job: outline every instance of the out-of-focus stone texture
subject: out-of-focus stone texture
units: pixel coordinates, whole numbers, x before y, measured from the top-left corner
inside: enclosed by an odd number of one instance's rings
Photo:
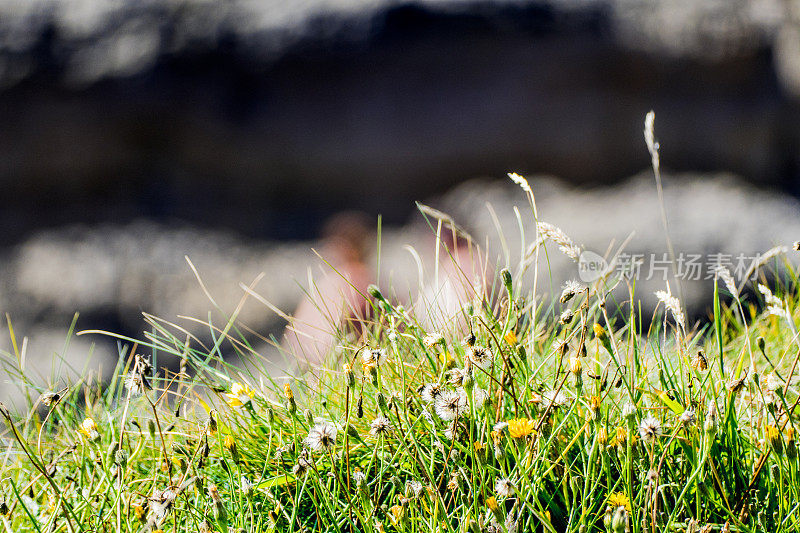
[[[795,4],[774,0],[743,1],[633,0],[453,2],[376,0],[231,2],[155,0],[140,2],[64,0],[0,0],[0,186],[9,199],[0,212],[0,243],[18,242],[35,229],[69,223],[129,222],[144,217],[166,221],[173,217],[201,226],[226,228],[257,238],[311,238],[326,216],[343,207],[358,208],[397,224],[407,217],[414,199],[438,193],[476,175],[499,176],[509,170],[554,174],[572,183],[609,184],[641,171],[649,162],[641,147],[641,119],[651,107],[657,111],[664,161],[677,171],[732,171],[752,182],[799,192],[800,116],[796,97]]]

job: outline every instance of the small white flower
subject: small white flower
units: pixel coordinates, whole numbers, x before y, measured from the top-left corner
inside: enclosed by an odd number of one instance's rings
[[[468,353],[468,357],[473,364],[478,367],[487,370],[492,367],[494,358],[492,351],[487,348],[476,345],[471,347]]]
[[[252,493],[255,487],[255,483],[251,482],[245,475],[242,475],[240,479],[240,488],[243,495],[248,496]]]
[[[783,382],[778,378],[776,374],[772,373],[767,376],[766,384],[767,390],[771,392],[774,392],[781,388]]]
[[[359,470],[357,470],[353,473],[352,477],[357,487],[359,487],[364,486],[362,485],[366,483],[366,475],[363,471]]]
[[[381,416],[376,418],[371,422],[370,427],[370,434],[375,435],[381,435],[387,432],[391,429],[391,425],[390,421],[387,417]]]
[[[686,426],[690,426],[694,424],[695,420],[695,411],[692,409],[686,409],[679,418],[681,424]]]
[[[639,434],[643,441],[648,442],[652,442],[661,435],[661,422],[656,418],[651,416],[642,420],[639,426]]]
[[[627,402],[623,407],[622,412],[622,416],[626,419],[633,419],[637,414],[637,409],[635,405],[629,402]]]
[[[543,404],[545,407],[551,404],[554,408],[563,406],[567,404],[569,400],[562,390],[557,393],[554,391],[546,391],[542,393]]]
[[[444,341],[443,335],[436,333],[432,334],[428,334],[423,340],[423,344],[428,348],[433,348],[438,345]]]
[[[411,498],[411,497],[418,498],[420,497],[424,489],[423,484],[416,480],[409,480],[406,484],[406,492],[405,490],[406,497]]]
[[[457,391],[447,390],[437,396],[434,404],[436,413],[443,421],[451,421],[459,417],[464,415],[468,407],[466,395],[463,390]]]
[[[498,496],[502,497],[506,497],[513,496],[516,490],[514,485],[509,479],[505,478],[498,478],[495,484],[495,490]]]
[[[308,447],[317,452],[328,451],[336,444],[338,429],[331,423],[326,421],[316,423],[310,430],[304,442]]]
[[[379,367],[385,362],[386,358],[386,354],[385,350],[381,349],[366,350],[362,355],[362,361],[364,365],[370,366],[374,366]]]
[[[442,393],[441,385],[437,383],[429,383],[431,384],[426,384],[419,389],[418,391],[422,399],[427,402],[430,403],[434,402],[437,397]]]

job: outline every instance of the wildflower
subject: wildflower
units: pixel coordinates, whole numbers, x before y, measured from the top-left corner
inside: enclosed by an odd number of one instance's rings
[[[286,407],[290,414],[295,414],[297,406],[294,397],[293,392],[289,383],[284,384],[284,395],[286,399]]]
[[[777,392],[780,388],[781,390],[782,382],[776,375],[777,374],[772,373],[767,377],[766,384],[767,389],[771,392]]]
[[[62,394],[50,391],[46,391],[40,396],[39,400],[45,405],[49,407],[55,404],[61,400],[61,395]]]
[[[486,505],[490,511],[494,518],[498,523],[502,523],[505,517],[501,513],[499,506],[495,497],[491,496],[485,500]]]
[[[144,393],[146,391],[152,389],[145,375],[135,372],[129,372],[124,379],[124,386],[132,396],[137,396]]]
[[[439,361],[445,369],[449,369],[453,368],[456,364],[456,362],[451,352],[447,351],[438,355],[438,359]]]
[[[374,419],[371,423],[370,428],[370,434],[375,435],[382,435],[388,432],[391,428],[391,424],[389,419],[385,416],[381,416]]]
[[[580,375],[582,372],[582,364],[580,359],[575,357],[570,357],[568,363],[569,372],[576,376]]]
[[[491,404],[491,397],[487,391],[479,387],[474,387],[472,393],[473,401],[476,407],[480,409],[484,409]]]
[[[631,507],[629,499],[623,492],[614,492],[609,496],[608,501],[608,505],[615,509],[618,507],[623,507],[627,512],[631,513]]]
[[[374,349],[366,351],[362,354],[362,361],[365,366],[370,366],[379,367],[385,362],[386,358],[386,354],[385,350],[381,349]]]
[[[428,348],[431,349],[439,345],[444,343],[444,337],[438,333],[430,334],[426,336],[423,340],[423,345]]]
[[[516,419],[508,420],[508,427],[509,435],[513,438],[519,439],[520,438],[524,438],[532,434],[536,425],[533,420],[525,418]]]
[[[79,431],[87,438],[91,441],[98,441],[101,436],[99,432],[96,424],[92,418],[86,418],[81,425]]]
[[[315,424],[309,431],[308,435],[303,442],[315,452],[329,451],[335,445],[338,431],[334,425],[327,421],[323,421]]]
[[[693,425],[695,421],[695,411],[692,409],[687,409],[680,415],[679,420],[681,424],[687,427]]]
[[[617,507],[612,519],[612,531],[615,533],[623,533],[628,530],[628,512],[625,507],[621,506]]]
[[[493,432],[503,433],[508,431],[509,426],[508,422],[502,421],[500,421],[493,426]]]
[[[442,392],[441,386],[437,383],[433,383],[429,384],[426,384],[422,386],[417,390],[423,400],[429,403],[433,403],[436,399]]]
[[[345,364],[343,368],[344,370],[346,385],[348,389],[353,389],[355,386],[355,377],[351,364]]]
[[[480,346],[472,346],[470,351],[468,353],[469,360],[476,366],[483,369],[489,369],[492,367],[494,358],[492,351],[487,348]]]
[[[691,365],[694,369],[702,371],[706,370],[708,366],[707,360],[704,352],[702,349],[697,351],[696,357],[692,361]]]
[[[410,480],[406,482],[406,486],[405,493],[408,498],[415,497],[413,498],[418,498],[421,496],[424,489],[423,484],[416,480]]]
[[[797,449],[796,440],[795,434],[796,432],[794,427],[791,426],[786,429],[785,433],[786,439],[786,450],[787,456],[790,460],[794,460],[797,456]]]
[[[209,496],[211,497],[214,508],[213,513],[218,525],[222,531],[228,531],[228,518],[224,503],[219,493],[216,485],[213,484],[208,487]]]
[[[238,448],[235,440],[232,435],[227,435],[223,442],[223,446],[226,451],[230,454],[234,462],[238,463],[239,459]]]
[[[205,427],[205,432],[208,437],[213,437],[218,429],[218,425],[215,416],[216,410],[211,410],[207,419],[204,425]]]
[[[448,384],[458,387],[463,386],[464,380],[466,373],[466,369],[454,368],[447,372],[447,380]]]
[[[639,426],[639,433],[643,441],[648,442],[653,442],[661,433],[661,424],[659,420],[651,416],[642,420]]]
[[[366,474],[357,467],[354,472],[352,477],[355,483],[357,488],[361,488],[366,482]]]
[[[598,396],[592,396],[590,399],[588,415],[589,420],[594,421],[598,420],[600,414],[600,410],[602,402],[602,399]]]
[[[602,427],[597,430],[597,441],[599,446],[605,446],[608,442],[608,437],[607,430]]]
[[[496,480],[495,486],[495,490],[498,496],[505,498],[505,497],[509,497],[514,495],[516,491],[514,484],[507,478],[500,478]]]
[[[726,387],[731,393],[735,394],[741,391],[743,387],[747,377],[747,369],[744,375],[738,379],[731,378],[726,385]]]
[[[402,522],[405,516],[405,510],[402,506],[398,505],[394,505],[389,509],[390,513],[389,516],[394,526],[398,526]]]
[[[243,385],[238,383],[234,383],[231,388],[231,392],[223,394],[226,396],[226,403],[232,407],[240,407],[249,403],[255,395],[255,393],[247,384]]]
[[[569,401],[566,395],[560,390],[557,394],[555,391],[547,391],[541,394],[545,405],[552,405],[553,408],[560,407],[566,405]]]
[[[514,346],[518,343],[518,338],[516,334],[512,329],[505,334],[504,339],[510,346]]]
[[[454,491],[458,489],[460,485],[460,477],[458,472],[454,471],[451,475],[448,481],[447,490]]]
[[[709,400],[708,409],[706,415],[704,423],[704,430],[706,434],[711,435],[716,433],[716,423],[717,421],[716,404],[713,400]]]
[[[444,391],[437,396],[434,403],[434,407],[437,415],[444,421],[451,421],[464,414],[468,406],[466,396],[463,391]]]
[[[615,435],[612,444],[620,447],[625,445],[627,441],[628,435],[626,429],[622,427],[617,427],[615,431]]]
[[[765,429],[765,436],[768,443],[773,451],[777,454],[782,454],[783,450],[783,441],[780,432],[776,427],[771,425],[767,425]]]
[[[560,298],[560,301],[562,304],[567,302],[575,296],[579,292],[583,291],[581,284],[574,280],[569,280],[564,284]]]
[[[570,323],[572,320],[574,316],[574,312],[572,310],[568,309],[564,311],[563,311],[561,315],[560,316],[560,321],[559,319],[560,324],[566,325]]]
[[[251,495],[255,488],[256,484],[250,481],[245,475],[241,475],[240,482],[240,489],[243,495],[247,497]]]

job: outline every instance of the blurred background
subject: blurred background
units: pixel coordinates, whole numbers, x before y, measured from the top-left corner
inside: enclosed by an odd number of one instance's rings
[[[800,2],[793,0],[447,0],[139,0],[0,0],[0,311],[8,314],[18,337],[28,336],[25,365],[45,382],[58,382],[69,363],[80,371],[93,344],[91,366],[112,370],[118,348],[110,338],[82,336],[63,346],[74,312],[80,312],[77,329],[105,329],[141,338],[143,311],[176,321],[179,314],[206,319],[213,308],[185,261],[188,254],[219,306],[231,313],[244,293],[239,286],[266,272],[256,291],[289,313],[300,305],[308,273],[321,263],[310,248],[339,252],[326,230],[341,212],[359,212],[344,228],[367,228],[355,238],[363,277],[407,295],[420,284],[416,262],[404,245],[413,244],[429,263],[434,242],[413,201],[420,200],[449,213],[482,244],[489,241],[490,265],[515,264],[521,253],[513,205],[526,212],[524,195],[504,176],[511,170],[527,175],[537,196],[541,218],[560,227],[578,243],[601,254],[633,233],[628,250],[659,253],[665,249],[658,202],[642,134],[644,114],[655,109],[671,235],[678,250],[753,254],[800,239]],[[287,322],[256,301],[246,303],[240,319],[262,337],[281,336]],[[692,317],[703,316],[709,280],[683,294]],[[383,225],[381,269],[378,273],[374,232],[380,213]],[[11,350],[6,320],[0,328],[0,349]],[[277,350],[253,335],[254,344],[267,355]],[[575,277],[566,262],[555,279]]]

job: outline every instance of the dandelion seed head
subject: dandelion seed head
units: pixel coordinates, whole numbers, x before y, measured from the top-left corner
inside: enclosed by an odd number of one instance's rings
[[[497,495],[503,498],[513,496],[516,490],[514,485],[509,479],[505,478],[498,478],[495,483],[495,491]]]
[[[656,418],[651,416],[643,419],[639,426],[639,434],[643,441],[648,442],[652,442],[661,435],[661,422]]]
[[[386,358],[386,354],[385,350],[381,349],[366,350],[362,355],[362,361],[365,366],[372,366],[379,367],[385,362]]]
[[[434,404],[436,414],[444,421],[452,421],[466,413],[468,406],[466,395],[462,388],[459,391],[449,390],[444,391],[436,397]]]
[[[382,435],[388,432],[391,428],[391,423],[389,419],[385,416],[381,416],[375,418],[370,425],[370,434],[375,435]]]
[[[492,367],[494,358],[492,351],[486,347],[475,345],[471,347],[468,353],[469,360],[476,366],[483,369],[489,369]]]
[[[437,383],[430,383],[422,386],[418,391],[422,400],[431,403],[435,401],[437,397],[441,394],[442,390],[441,385]]]
[[[316,424],[310,429],[308,435],[304,440],[305,444],[314,451],[321,452],[330,450],[336,443],[338,430],[332,423],[325,421]]]

